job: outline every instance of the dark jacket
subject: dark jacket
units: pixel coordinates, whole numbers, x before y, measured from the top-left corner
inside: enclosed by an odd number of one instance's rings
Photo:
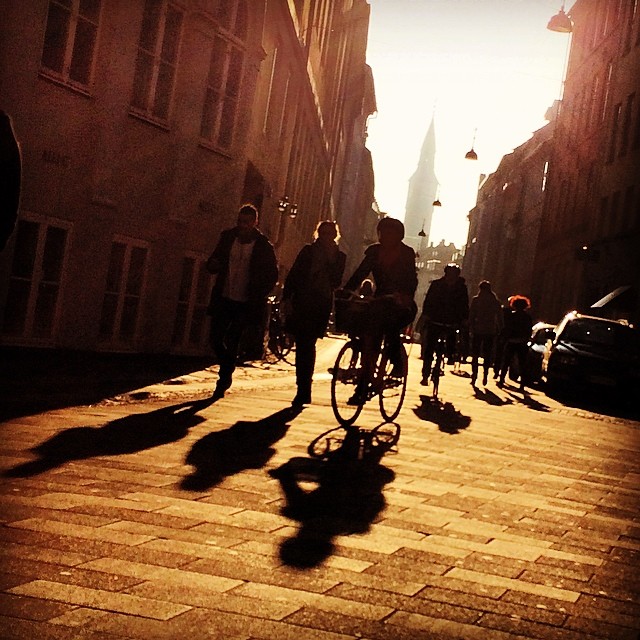
[[[352,291],[358,289],[365,278],[372,274],[376,284],[375,297],[396,293],[405,293],[413,300],[418,283],[415,262],[415,251],[410,247],[402,242],[400,254],[396,260],[390,267],[382,265],[379,260],[381,245],[377,243],[366,248],[364,259],[346,284],[345,289]]]
[[[0,252],[4,249],[7,242],[13,231],[17,218],[19,206],[21,182],[21,160],[20,149],[13,130],[10,118],[4,111],[0,110]]]
[[[529,313],[524,310],[515,310],[511,309],[505,316],[505,322],[502,337],[506,342],[525,343],[530,340],[533,322]]]
[[[443,277],[432,282],[425,297],[422,310],[423,316],[430,321],[446,324],[460,324],[468,319],[469,307],[468,290],[464,279],[460,277],[452,286],[447,285]]]
[[[278,268],[274,248],[267,238],[259,230],[255,229],[256,238],[250,261],[248,288],[247,286],[248,303],[260,307],[264,306],[267,297],[277,282],[278,274]],[[217,274],[217,278],[212,290],[208,312],[212,314],[218,300],[223,297],[224,288],[228,274],[231,249],[238,233],[236,227],[223,231],[217,244],[207,263],[207,268],[210,273]]]
[[[346,254],[340,250],[335,254],[334,260],[330,260],[317,242],[303,246],[285,280],[283,295],[283,300],[291,300],[292,314],[287,319],[287,328],[294,334],[304,334],[322,338],[325,333],[332,307],[334,290],[340,286],[345,268]]]

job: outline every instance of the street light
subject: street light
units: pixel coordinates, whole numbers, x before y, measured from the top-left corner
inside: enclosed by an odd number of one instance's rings
[[[280,213],[284,215],[288,215],[291,219],[295,219],[298,213],[298,205],[295,203],[290,203],[288,196],[284,195],[278,202],[278,209]]]
[[[477,127],[474,131],[474,133],[471,148],[465,155],[465,159],[472,160],[477,160],[478,158],[477,154],[474,149],[475,140],[477,131]]]
[[[573,30],[573,24],[571,20],[564,11],[564,1],[558,14],[554,15],[548,22],[547,29],[555,32],[566,33],[571,33]]]
[[[436,195],[435,199],[432,204],[432,206],[436,207],[440,207],[442,206],[441,202],[439,198],[439,185],[438,183],[436,191]]]

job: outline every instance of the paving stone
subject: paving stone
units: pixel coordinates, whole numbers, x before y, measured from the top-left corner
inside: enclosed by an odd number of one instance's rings
[[[0,593],[0,610],[4,615],[38,621],[48,620],[73,609],[73,605],[68,605],[50,601],[46,599],[19,596],[6,593]]]
[[[0,626],[3,640],[23,640],[27,639],[48,640],[70,640],[69,629],[57,625],[0,615]],[[83,629],[73,635],[74,640],[122,640],[127,636],[121,635],[116,635],[95,630],[87,629]]]
[[[124,613],[163,620],[167,620],[189,609],[189,607],[169,604],[144,598],[72,585],[58,583],[42,580],[38,580],[9,589],[9,593],[27,596],[33,598],[44,598],[73,605],[89,606],[93,608]]]
[[[598,636],[584,633],[569,629],[555,627],[522,619],[517,616],[504,616],[488,613],[483,616],[478,622],[478,625],[487,629],[491,629],[489,637],[493,638],[495,633],[502,631],[517,634],[529,638],[539,638],[547,640],[595,640]]]
[[[444,576],[464,581],[467,581],[488,586],[530,593],[569,602],[575,602],[579,596],[579,592],[575,592],[570,590],[557,587],[534,584],[518,580],[476,572],[464,569],[454,568]]]

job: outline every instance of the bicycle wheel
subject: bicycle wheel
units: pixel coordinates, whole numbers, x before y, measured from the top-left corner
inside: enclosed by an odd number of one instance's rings
[[[354,394],[362,373],[361,350],[359,344],[353,340],[349,340],[341,349],[336,359],[333,369],[331,385],[331,402],[333,411],[336,418],[341,425],[346,426],[353,424],[361,412],[363,404],[351,405],[347,402]]]
[[[400,358],[399,362],[392,363],[386,352],[386,347],[379,360],[378,366],[383,369],[378,371],[382,378],[382,386],[379,392],[379,403],[382,416],[389,422],[393,421],[400,413],[406,392],[408,365],[407,355],[404,347],[402,344],[399,353]]]
[[[399,440],[400,434],[400,425],[393,422],[387,422],[372,429],[370,433],[373,445],[384,450],[388,450],[395,446]]]

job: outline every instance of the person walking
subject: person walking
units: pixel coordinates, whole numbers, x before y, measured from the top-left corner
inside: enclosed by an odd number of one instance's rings
[[[489,281],[484,280],[479,284],[478,293],[471,301],[469,309],[469,330],[471,338],[472,373],[471,384],[475,387],[478,375],[478,359],[481,355],[483,362],[483,376],[482,383],[485,387],[488,383],[488,373],[495,357],[496,337],[501,332],[503,324],[503,315],[502,306],[492,289]]]
[[[16,138],[11,119],[8,114],[0,109],[0,251],[4,250],[16,224],[19,209],[21,185],[22,162],[19,143]]]
[[[503,335],[505,341],[501,364],[498,386],[502,387],[511,362],[515,355],[518,360],[518,366],[520,373],[520,389],[524,391],[526,383],[525,376],[527,352],[527,344],[530,339],[533,323],[531,316],[527,311],[530,307],[530,301],[526,296],[516,295],[509,298],[510,312],[506,314]]]
[[[455,334],[453,330],[440,325],[456,325],[460,326],[467,321],[469,312],[469,303],[467,285],[461,275],[460,267],[454,263],[448,263],[444,269],[444,276],[431,283],[424,299],[419,325],[427,331],[421,331],[423,363],[421,385],[428,385],[435,347],[439,337],[446,333],[448,354],[450,358],[455,348]]]
[[[240,339],[245,328],[262,324],[266,311],[267,297],[278,280],[278,267],[274,248],[267,238],[258,229],[258,211],[253,205],[245,204],[239,209],[236,226],[223,231],[217,244],[206,264],[207,271],[218,276],[212,290],[208,312],[211,316],[210,340],[219,360],[219,378],[213,394],[214,399],[222,398],[231,385],[236,364]]]
[[[332,307],[334,290],[341,284],[346,262],[346,254],[338,249],[339,230],[336,222],[326,220],[320,222],[316,228],[314,242],[303,247],[297,256],[285,280],[282,298],[285,312],[287,330],[294,336],[296,347],[295,363],[297,392],[292,402],[293,407],[311,403],[312,380],[315,364],[317,339],[324,337]]]

